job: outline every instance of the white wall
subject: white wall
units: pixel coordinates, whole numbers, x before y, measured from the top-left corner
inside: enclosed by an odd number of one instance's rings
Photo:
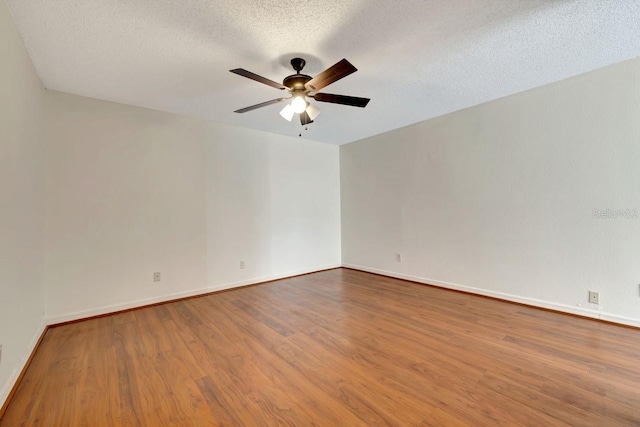
[[[47,159],[47,265],[46,316],[50,322],[62,321],[158,301],[340,265],[339,147],[238,128],[150,110],[48,91],[46,95],[48,144]],[[156,271],[162,272],[162,282],[154,284],[151,274]],[[238,268],[242,259],[247,268]]]
[[[3,347],[0,369],[0,407],[6,398],[43,328],[44,288],[43,270],[44,266],[43,232],[44,228],[44,193],[43,155],[44,151],[41,98],[44,91],[4,2],[0,2],[0,263],[0,343]]]
[[[599,219],[593,216],[593,209],[640,209],[640,58],[597,71],[350,144],[341,146],[342,248],[344,265],[509,299],[632,324],[640,325],[640,217]],[[601,306],[587,304],[588,290],[600,291]],[[396,252],[404,255],[401,264],[395,261]]]

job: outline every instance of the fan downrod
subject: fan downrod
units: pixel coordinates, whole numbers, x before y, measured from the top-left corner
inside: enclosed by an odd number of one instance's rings
[[[294,70],[295,70],[299,75],[302,70],[306,64],[305,60],[301,58],[294,58],[290,61]]]

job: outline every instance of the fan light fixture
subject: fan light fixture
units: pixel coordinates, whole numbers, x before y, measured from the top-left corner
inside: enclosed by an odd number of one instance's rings
[[[292,107],[294,113],[299,114],[303,113],[306,110],[307,106],[307,101],[305,100],[303,95],[299,95],[294,97],[291,103],[291,107]]]
[[[305,112],[308,114],[310,120],[314,120],[318,116],[320,112],[317,108],[310,103],[305,100],[303,96],[293,97],[291,104],[287,104],[280,112],[281,116],[288,121],[291,121],[295,113],[296,114],[301,114]]]
[[[306,111],[312,121],[320,114],[320,110],[318,109],[310,103],[309,103],[307,109],[306,107]]]
[[[287,104],[284,108],[280,113],[281,116],[288,121],[291,121],[293,117],[294,113],[294,111],[291,105]]]

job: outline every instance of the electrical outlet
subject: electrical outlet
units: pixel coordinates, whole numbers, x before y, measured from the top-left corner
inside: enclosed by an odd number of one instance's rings
[[[161,273],[159,272],[154,272],[153,275],[153,281],[156,282],[160,282],[161,280]]]
[[[239,263],[239,268],[241,269],[245,269],[245,263],[242,259]]]
[[[589,302],[593,304],[598,304],[598,306],[600,302],[599,297],[599,292],[589,291]]]
[[[401,253],[397,253],[396,256],[396,262],[402,262],[402,255]]]

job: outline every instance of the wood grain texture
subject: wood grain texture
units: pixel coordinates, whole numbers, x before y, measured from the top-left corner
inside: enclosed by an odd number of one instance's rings
[[[557,426],[640,426],[640,330],[580,318],[347,269],[336,269],[102,317],[49,329],[3,417],[0,426],[386,426],[477,426],[492,425]]]
[[[48,329],[48,326],[43,329],[43,330],[36,343],[32,352],[31,353],[14,384],[7,396],[4,402],[0,408],[0,420],[1,420],[9,404],[12,400],[30,365],[36,352],[44,338]]]

